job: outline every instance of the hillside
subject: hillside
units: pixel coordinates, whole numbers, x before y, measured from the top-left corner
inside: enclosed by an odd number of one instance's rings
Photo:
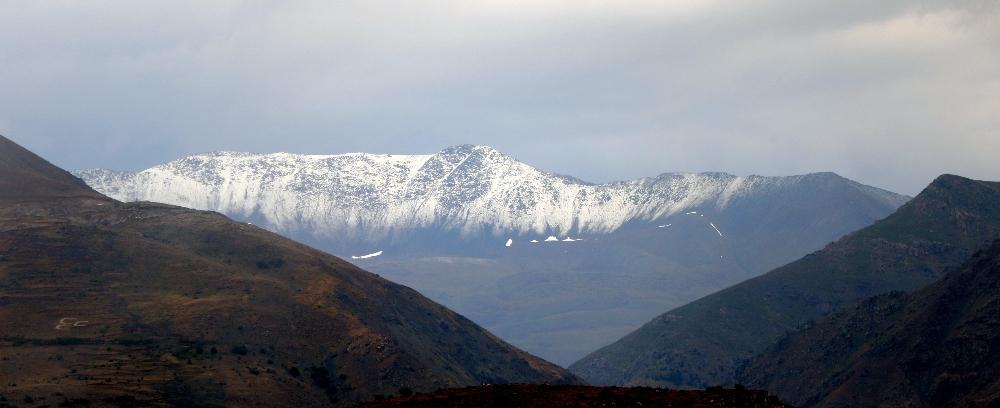
[[[399,397],[365,404],[358,408],[464,408],[468,407],[487,408],[506,408],[511,407],[530,408],[649,407],[706,408],[782,408],[787,406],[765,391],[739,389],[675,390],[641,387],[634,388],[511,384],[513,385],[488,385],[458,389],[439,390],[433,393]]]
[[[153,203],[123,203],[98,195],[75,178],[0,136],[0,181],[16,187],[0,190],[0,387],[6,401],[21,401],[156,405],[168,404],[297,406],[348,405],[407,388],[420,391],[488,383],[576,383],[577,379],[560,368],[512,347],[463,317],[406,288],[358,268],[342,260],[246,223],[234,222],[218,214]]]
[[[876,406],[940,407],[947,406],[995,406],[1000,399],[1000,307],[1000,240],[934,284],[911,294],[895,293],[874,298],[818,322],[783,339],[763,353],[753,358],[738,375],[739,380],[775,391],[785,399],[799,406],[833,407]]]
[[[762,351],[785,333],[812,319],[816,319],[867,298],[891,291],[917,289],[941,277],[946,270],[959,264],[1000,234],[1000,184],[947,175],[938,178],[916,197],[890,216],[799,260],[760,276],[665,313],[617,342],[597,351],[571,366],[571,370],[594,384],[651,384],[696,387],[730,382],[735,368],[744,360]]]
[[[846,234],[887,216],[908,198],[827,173],[783,177],[737,176],[721,173],[669,173],[641,179],[595,185],[540,170],[489,147],[465,145],[447,148],[430,155],[394,155],[359,153],[335,155],[262,154],[219,152],[187,157],[134,173],[99,170],[77,172],[95,189],[123,201],[146,200],[222,212],[232,218],[257,225],[346,258],[369,270],[411,287],[466,316],[523,349],[566,365],[634,330],[658,314],[790,262]]]

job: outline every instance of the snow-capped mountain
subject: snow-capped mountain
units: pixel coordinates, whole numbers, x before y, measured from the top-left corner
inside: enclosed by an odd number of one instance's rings
[[[828,172],[786,177],[738,176],[722,173],[671,173],[635,180],[597,185],[542,171],[486,146],[463,145],[445,149],[433,155],[384,155],[361,153],[333,155],[260,154],[221,152],[188,157],[134,173],[92,169],[75,173],[93,188],[116,199],[154,201],[219,212],[239,220],[251,222],[331,252],[417,290],[467,316],[520,347],[557,363],[569,363],[612,341],[664,311],[789,262],[891,213],[909,197],[863,185]]]
[[[99,169],[82,171],[76,174],[97,190],[122,201],[156,201],[266,221],[267,226],[284,233],[310,232],[321,237],[344,237],[374,242],[385,238],[391,234],[431,227],[455,231],[465,236],[487,233],[497,236],[534,234],[539,235],[600,234],[613,232],[631,221],[651,221],[695,208],[710,207],[723,210],[731,200],[798,182],[802,177],[738,177],[723,173],[665,174],[658,177],[596,185],[541,171],[487,146],[464,145],[445,149],[435,155],[381,155],[361,153],[334,155],[259,154],[220,152],[188,157],[135,173]],[[902,202],[898,196],[858,184],[857,187],[896,205]]]

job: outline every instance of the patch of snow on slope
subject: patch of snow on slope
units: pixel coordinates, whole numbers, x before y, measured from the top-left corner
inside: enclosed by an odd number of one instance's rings
[[[719,229],[713,223],[709,222],[710,226],[717,232],[720,237],[723,236],[723,235]]]
[[[559,240],[557,237],[553,236],[549,236],[543,241],[548,242],[558,242]]]
[[[508,239],[505,244],[506,247],[511,247],[513,242],[513,240],[512,239]]]
[[[377,252],[360,256],[351,256],[352,259],[366,259],[376,257],[382,255],[383,251],[379,251]]]

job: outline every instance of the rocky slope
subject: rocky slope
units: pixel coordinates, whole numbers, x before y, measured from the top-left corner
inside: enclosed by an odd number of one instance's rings
[[[946,175],[938,178],[920,194],[889,217],[829,245],[823,249],[785,266],[663,314],[615,343],[592,354],[571,366],[571,370],[595,384],[652,384],[676,386],[701,386],[731,382],[735,368],[744,360],[763,351],[782,335],[806,322],[839,310],[863,299],[891,291],[917,289],[941,277],[946,270],[959,264],[1000,234],[1000,184]]]
[[[1000,258],[1000,240],[981,252],[934,284],[911,294],[895,293],[868,300],[786,337],[747,364],[738,375],[739,380],[758,386],[765,386],[796,405],[821,407],[898,406],[918,407],[995,406],[1000,400]]]
[[[94,170],[77,173],[97,190],[124,201],[149,200],[221,212],[345,257],[367,269],[407,285],[456,310],[517,345],[560,364],[568,364],[622,336],[662,312],[791,261],[892,212],[908,198],[863,185],[828,172],[788,177],[735,176],[721,173],[669,174],[637,180],[597,185],[541,171],[485,146],[456,146],[431,155],[414,156],[355,154],[329,156],[222,152],[189,157],[135,173]]]
[[[249,224],[235,222],[215,213],[151,203],[122,203],[96,193],[78,180],[4,138],[0,137],[0,230],[0,394],[8,402],[32,401],[46,405],[64,404],[217,406],[226,405],[302,406],[349,405],[407,388],[424,392],[440,388],[506,382],[573,383],[578,380],[560,368],[514,348],[463,317],[406,288],[362,270],[342,260]]]

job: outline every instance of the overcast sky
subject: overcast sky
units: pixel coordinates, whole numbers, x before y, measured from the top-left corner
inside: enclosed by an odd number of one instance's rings
[[[781,175],[828,171],[911,195],[943,172],[1000,181],[1000,1],[788,0],[721,1],[701,0],[620,1],[548,0],[380,1],[40,1],[0,0],[0,132],[66,168],[139,169],[194,153],[216,150],[315,152],[431,153],[456,143],[488,144],[539,168],[601,183],[674,171],[725,171],[737,174]]]

